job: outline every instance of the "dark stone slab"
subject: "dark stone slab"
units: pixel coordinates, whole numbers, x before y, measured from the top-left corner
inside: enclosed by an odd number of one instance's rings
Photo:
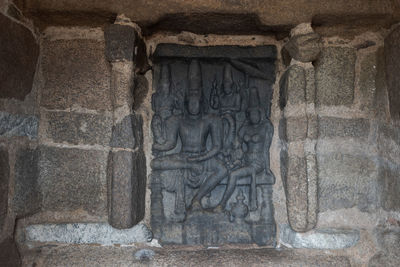
[[[354,98],[354,88],[355,66],[356,56],[355,49],[351,48],[329,47],[323,49],[315,65],[316,69],[315,75],[316,89],[316,103],[319,105],[352,105]]]
[[[249,47],[229,46],[199,47],[162,44],[158,46],[155,53],[154,84],[156,91],[152,97],[152,107],[154,114],[151,124],[154,143],[153,150],[151,196],[151,222],[155,237],[163,243],[215,246],[232,243],[253,243],[264,246],[276,246],[276,230],[272,199],[272,186],[276,179],[270,169],[269,150],[273,134],[273,126],[269,118],[275,72],[276,47],[272,46]]]
[[[142,220],[144,216],[145,206],[146,176],[146,164],[143,151],[139,150],[138,152],[120,151],[114,152],[110,152],[108,162],[108,173],[111,186],[111,194],[109,222],[114,228],[122,229],[130,228]]]
[[[36,139],[38,134],[39,121],[37,117],[32,115],[22,115],[12,114],[5,112],[0,112],[0,136],[8,137],[19,136],[25,136],[31,139]]]
[[[31,31],[1,14],[0,15],[1,40],[0,45],[0,98],[13,98],[22,100],[32,91],[33,78],[35,73],[38,55],[39,55],[39,46]]]
[[[39,149],[20,148],[17,152],[16,158],[15,169],[15,188],[14,197],[13,201],[14,209],[18,217],[23,217],[34,213],[40,210],[42,197],[40,191],[38,183],[39,173],[38,167],[39,153]]]
[[[44,83],[41,94],[41,106],[51,109],[62,109],[70,108],[74,105],[93,110],[112,110],[110,94],[110,83],[111,75],[109,63],[106,61],[104,53],[105,47],[104,42],[95,40],[55,40],[43,39],[42,59],[41,66],[44,77]]]
[[[347,119],[332,117],[319,117],[319,137],[322,138],[331,137],[329,138],[336,137],[346,137],[363,138],[367,138],[370,132],[370,124],[369,120],[360,118],[361,119]]]
[[[204,47],[194,46],[190,46],[174,44],[161,44],[157,46],[156,50],[153,55],[155,59],[162,57],[170,57],[193,58],[231,58],[235,59],[246,58],[255,58],[268,59],[275,60],[277,56],[277,52],[276,47],[271,45],[267,46],[246,47],[240,46],[208,46]]]
[[[111,116],[84,113],[64,112],[46,112],[44,115],[45,119],[42,118],[43,127],[46,129],[46,137],[57,143],[83,144],[96,145],[94,144],[104,145],[108,145],[111,137],[112,121]]]
[[[0,262],[2,266],[13,267],[17,267],[21,266],[22,262],[20,256],[17,246],[14,240],[10,237],[9,237],[5,239],[0,243]]]
[[[108,61],[112,61],[123,60],[133,61],[134,57],[135,37],[135,30],[131,26],[123,25],[113,24],[107,26],[104,32],[105,39],[106,45],[106,57]]]
[[[8,206],[9,186],[9,161],[8,150],[5,148],[0,148],[0,202],[0,232],[3,228],[3,226],[5,222],[8,210]]]
[[[113,127],[112,133],[112,137],[110,143],[110,147],[121,148],[131,148],[133,149],[138,146],[143,147],[143,140],[142,123],[143,125],[142,116],[133,114],[127,116],[119,123]]]
[[[43,210],[47,211],[71,211],[80,209],[94,215],[102,216],[106,215],[107,199],[106,172],[107,156],[107,152],[101,151],[41,146],[40,151],[39,169],[40,169],[39,183],[43,198]]]
[[[400,76],[398,75],[400,71],[400,27],[396,27],[385,39],[384,46],[385,57],[386,63],[386,72],[387,86],[389,97],[389,101],[390,113],[393,119],[400,120],[400,91],[398,90],[400,82]]]
[[[351,155],[338,153],[320,154],[317,155],[318,160],[319,178],[319,207],[321,212],[328,210],[333,210],[345,208],[351,208],[356,206],[362,211],[370,211],[374,210],[379,206],[378,175],[378,167],[372,159],[361,155]]]

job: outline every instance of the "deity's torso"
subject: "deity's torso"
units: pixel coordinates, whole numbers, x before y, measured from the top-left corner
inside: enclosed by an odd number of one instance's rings
[[[179,131],[179,135],[181,139],[182,145],[182,152],[196,153],[200,153],[206,151],[206,144],[207,138],[210,132],[210,128],[214,120],[207,115],[202,115],[204,116],[195,119],[187,117],[187,118],[184,117],[180,122]]]

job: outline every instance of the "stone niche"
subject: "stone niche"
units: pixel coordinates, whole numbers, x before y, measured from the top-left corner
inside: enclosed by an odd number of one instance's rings
[[[151,225],[154,237],[164,244],[216,245],[235,243],[276,246],[276,229],[272,199],[272,186],[275,182],[275,177],[270,168],[269,150],[273,134],[273,126],[269,119],[275,72],[276,46],[243,47],[231,46],[198,47],[170,44],[159,44],[154,54],[154,86],[155,92],[152,97],[152,108],[154,112],[151,124],[153,139],[153,153],[151,181]]]

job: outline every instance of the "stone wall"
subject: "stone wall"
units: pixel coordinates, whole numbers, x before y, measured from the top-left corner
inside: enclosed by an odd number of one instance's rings
[[[140,64],[135,47],[141,38],[140,28],[121,15],[111,27],[48,27],[38,34],[30,22],[22,16],[16,7],[3,1],[0,6],[0,24],[8,28],[7,40],[24,40],[20,43],[1,42],[0,51],[11,51],[13,58],[0,56],[0,217],[1,241],[10,242],[16,220],[20,246],[37,242],[78,242],[107,244],[145,242],[152,238],[147,228],[150,218],[150,193],[146,186],[151,154],[152,137],[150,132],[152,79],[147,63]],[[148,59],[158,43],[176,43],[188,45],[276,45],[280,54],[277,61],[277,80],[274,86],[271,120],[275,128],[271,151],[271,168],[277,179],[274,189],[275,216],[278,226],[278,246],[306,249],[321,249],[325,252],[346,257],[355,265],[396,263],[396,243],[399,239],[400,215],[400,148],[398,80],[399,60],[399,28],[364,33],[345,38],[318,36],[309,25],[303,24],[293,30],[289,38],[278,40],[273,36],[200,35],[184,32],[178,34],[160,33],[145,37]],[[76,237],[94,230],[97,236],[82,240]],[[109,227],[130,228],[127,233]]]

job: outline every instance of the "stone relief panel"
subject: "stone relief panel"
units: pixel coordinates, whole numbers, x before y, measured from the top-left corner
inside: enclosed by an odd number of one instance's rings
[[[259,245],[275,245],[276,224],[273,216],[272,187],[276,180],[270,169],[269,150],[273,134],[273,126],[269,119],[275,72],[276,46],[247,47],[231,46],[197,47],[168,44],[160,44],[153,55],[155,92],[152,97],[153,116],[151,126],[154,141],[151,184],[152,198],[152,217],[151,222],[155,237],[162,243],[217,245],[229,243],[255,243]]]

